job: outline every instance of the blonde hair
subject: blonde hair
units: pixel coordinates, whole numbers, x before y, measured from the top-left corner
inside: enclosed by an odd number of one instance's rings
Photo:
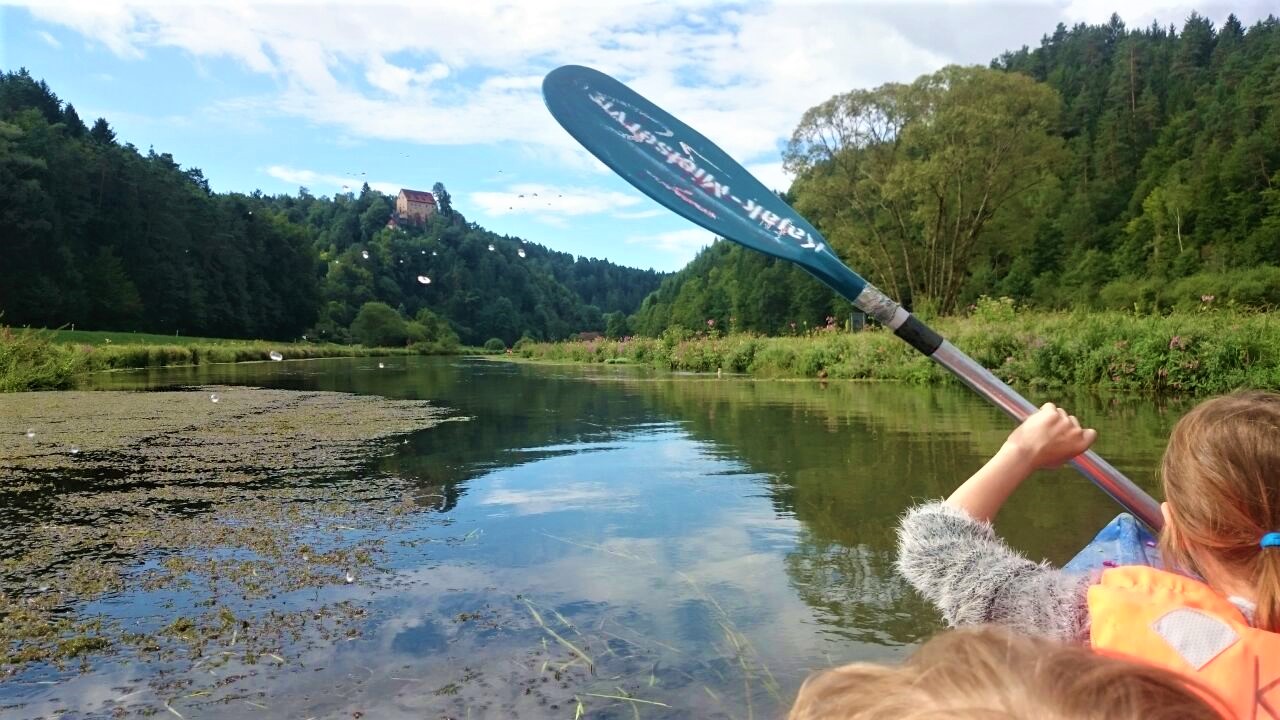
[[[1280,633],[1280,548],[1260,548],[1260,540],[1265,533],[1280,531],[1280,394],[1261,392],[1244,392],[1211,399],[1189,411],[1174,427],[1162,463],[1162,473],[1171,519],[1161,536],[1161,547],[1167,563],[1204,574],[1196,564],[1195,551],[1206,553],[1232,576],[1253,586],[1257,608],[1252,624],[1261,629]]]
[[[1192,682],[1165,670],[1092,653],[1087,648],[1034,637],[1022,636],[1000,627],[969,627],[940,633],[917,650],[903,665],[896,667],[867,663],[854,663],[816,674],[804,682],[788,720],[1220,720],[1223,716],[1188,687]]]

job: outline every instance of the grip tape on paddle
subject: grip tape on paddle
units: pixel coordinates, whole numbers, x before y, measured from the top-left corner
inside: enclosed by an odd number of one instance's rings
[[[944,340],[941,336],[913,315],[909,315],[904,323],[895,330],[895,334],[926,356],[931,356]]]

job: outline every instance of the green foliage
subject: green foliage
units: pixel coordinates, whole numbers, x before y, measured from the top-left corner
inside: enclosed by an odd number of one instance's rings
[[[815,223],[850,266],[918,312],[946,314],[963,309],[982,296],[1006,296],[1031,307],[1112,309],[1144,312],[1199,311],[1200,305],[1268,308],[1277,305],[1273,271],[1280,265],[1280,97],[1273,84],[1280,75],[1280,19],[1269,17],[1246,29],[1233,16],[1219,29],[1194,13],[1179,31],[1158,25],[1130,30],[1117,16],[1104,25],[1060,26],[1034,47],[1004,54],[987,70],[951,67],[912,82],[842,93],[804,113],[786,153],[786,163],[799,175],[786,197]],[[693,328],[713,317],[720,328],[766,334],[800,334],[832,315],[843,325],[849,307],[802,272],[718,242],[658,288],[631,318],[634,333],[655,338],[674,323]]]
[[[491,338],[484,343],[483,347],[486,352],[493,353],[500,353],[505,351],[508,348],[501,338],[495,338]]]
[[[367,302],[360,309],[350,328],[351,335],[359,342],[368,347],[389,347],[405,345],[410,338],[409,329],[405,321],[396,310],[382,302]],[[425,332],[419,324],[417,330],[423,336],[415,339],[420,340],[425,339]]]
[[[841,94],[805,113],[784,155],[786,167],[798,176],[791,190],[796,206],[825,233],[832,247],[895,295],[918,303],[926,298],[943,313],[955,309],[967,276],[953,269],[972,267],[982,246],[994,246],[1000,239],[987,239],[987,229],[1008,215],[1021,213],[1033,190],[1054,182],[1054,171],[1063,158],[1063,140],[1050,134],[1061,108],[1056,91],[1025,76],[977,67],[950,66],[907,85],[897,83]]]
[[[611,339],[619,339],[631,334],[630,324],[625,313],[618,311],[605,314],[605,336]]]
[[[969,317],[951,317],[940,320],[936,327],[957,345],[1009,383],[1026,391],[1046,388],[1081,387],[1153,394],[1213,394],[1244,387],[1280,389],[1280,325],[1267,314],[1208,308],[1162,316],[1144,316],[1121,312],[1048,312],[1017,309],[1011,300],[1003,298],[978,302]],[[743,333],[721,336],[670,330],[662,339],[632,338],[622,341],[597,340],[556,343],[522,343],[515,354],[528,359],[581,362],[637,362],[671,370],[706,372],[741,372],[763,377],[894,380],[915,383],[954,382],[952,377],[883,328],[851,334],[825,328],[794,337],[764,337]]]
[[[542,339],[561,339],[577,332],[604,330],[604,312],[631,313],[662,278],[657,272],[624,268],[602,260],[576,257],[489,232],[466,221],[456,209],[447,217],[442,213],[421,226],[403,224],[397,229],[369,228],[360,221],[376,210],[379,215],[391,206],[391,199],[369,190],[359,196],[339,195],[331,200],[300,191],[297,197],[281,196],[263,201],[311,231],[320,256],[320,307],[316,323],[308,335],[342,341],[359,308],[368,301],[384,302],[409,318],[428,308],[464,343],[475,346],[494,336],[509,344],[526,334]]]
[[[70,387],[75,374],[82,371],[86,365],[84,356],[71,347],[57,343],[49,331],[15,330],[0,325],[0,392],[13,392],[30,390],[61,389]]]
[[[458,351],[456,335],[415,343],[412,347],[384,348],[309,342],[299,343],[274,343],[233,339],[182,337],[113,332],[25,330],[0,326],[0,392],[71,388],[77,374],[99,370],[254,361],[269,362],[270,353],[277,352],[286,360],[335,357],[413,354],[446,354]]]
[[[436,182],[433,186],[433,193],[436,199],[438,209],[441,215],[447,218],[453,217],[453,211],[451,203],[451,197],[442,182]]]
[[[22,71],[0,74],[0,237],[4,238],[5,261],[0,264],[0,306],[8,323],[52,327],[71,325],[162,334],[287,338],[304,334],[325,341],[347,342],[358,311],[367,302],[382,302],[407,318],[428,307],[447,328],[406,325],[398,340],[446,347],[496,336],[509,343],[526,333],[542,339],[564,338],[576,332],[604,330],[604,312],[631,313],[662,278],[658,273],[560,253],[483,230],[453,209],[442,182],[434,188],[441,212],[422,227],[403,222],[398,230],[387,229],[394,200],[365,185],[357,192],[317,198],[301,187],[296,197],[213,193],[199,168],[182,168],[171,155],[118,144],[108,122],[100,117],[90,130],[46,85]]]
[[[447,321],[437,315],[427,308],[422,308],[415,317],[415,321],[423,330],[423,342],[427,343],[442,352],[451,352],[456,351],[460,343],[458,336],[449,325]]]
[[[0,264],[0,305],[8,322],[34,326],[84,325],[165,333],[203,334],[234,337],[293,337],[313,322],[317,299],[313,252],[305,232],[241,194],[213,195],[199,169],[180,167],[169,154],[141,153],[131,145],[118,146],[107,123],[101,120],[87,131],[71,106],[64,106],[48,87],[23,70],[0,74],[0,234],[5,240],[5,261]]]

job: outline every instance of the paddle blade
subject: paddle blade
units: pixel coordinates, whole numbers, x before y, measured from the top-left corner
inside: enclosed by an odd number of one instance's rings
[[[867,283],[841,262],[815,228],[707,138],[608,75],[586,67],[567,65],[550,72],[543,81],[544,100],[551,114],[585,148],[639,190],[671,210],[719,236],[764,253],[799,264],[852,302]]]

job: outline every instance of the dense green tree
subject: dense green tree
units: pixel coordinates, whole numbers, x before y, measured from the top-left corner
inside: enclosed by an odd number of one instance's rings
[[[77,138],[81,137],[87,133],[88,129],[80,118],[73,105],[69,103],[64,107],[63,117],[69,136]]]
[[[447,218],[452,218],[453,212],[451,201],[451,197],[442,182],[436,182],[433,186],[433,193],[436,199],[438,211],[442,215]]]
[[[108,123],[105,119],[100,117],[95,122],[90,132],[91,137],[98,142],[104,144],[110,144],[114,143],[116,137],[115,133],[110,127]]]
[[[408,337],[405,319],[396,310],[382,302],[367,302],[360,309],[350,327],[351,336],[358,342],[368,347],[378,347],[404,345]]]
[[[629,323],[626,314],[620,311],[617,311],[605,314],[605,336],[611,339],[619,339],[631,335]]]
[[[980,68],[951,66],[908,85],[891,83],[875,89],[842,94],[806,112],[785,153],[786,166],[798,176],[792,191],[798,208],[824,231],[835,249],[896,295],[921,303],[927,299],[945,312],[955,307],[984,241],[987,226],[1025,193],[1049,179],[1062,158],[1062,141],[1049,133],[1059,114],[1059,98],[1051,89],[1024,76]]]

